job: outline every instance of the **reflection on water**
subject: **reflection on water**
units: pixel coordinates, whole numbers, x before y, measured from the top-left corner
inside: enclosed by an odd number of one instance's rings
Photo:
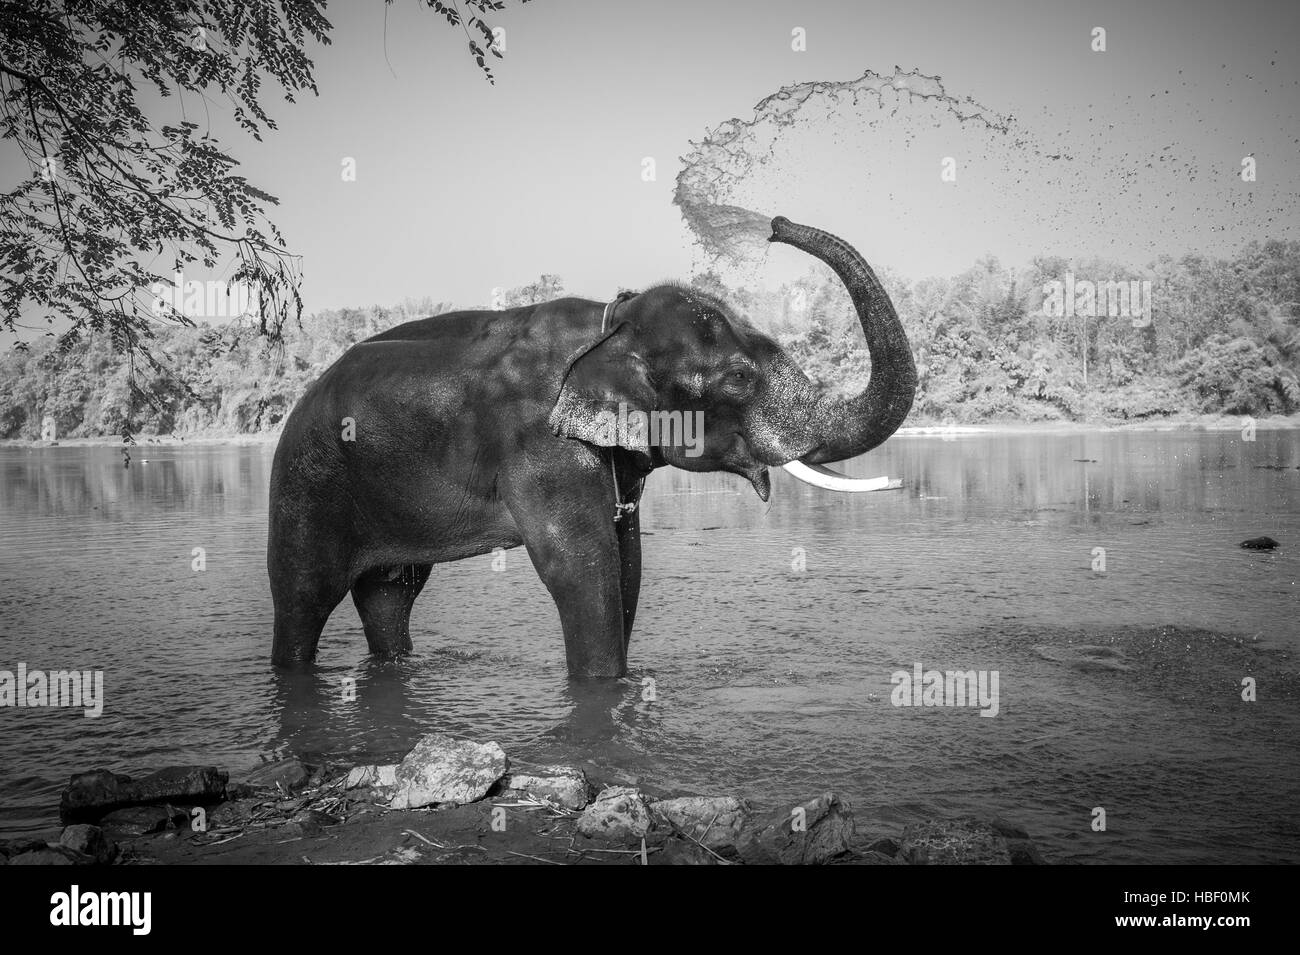
[[[69,773],[101,765],[129,773],[200,760],[241,773],[269,756],[391,761],[430,730],[497,741],[518,757],[577,762],[600,779],[634,781],[654,792],[738,793],[776,805],[834,787],[853,803],[863,831],[890,830],[923,814],[998,813],[1024,822],[1054,859],[1074,861],[1300,861],[1300,811],[1296,804],[1300,684],[1295,668],[1300,490],[1300,443],[1295,432],[1262,432],[1249,444],[1234,433],[995,434],[897,438],[847,469],[860,476],[902,475],[904,491],[837,497],[776,475],[772,502],[765,506],[739,478],[660,471],[647,482],[645,580],[627,681],[570,685],[555,610],[522,550],[510,551],[502,573],[485,557],[437,567],[412,617],[417,652],[400,662],[372,662],[350,601],[335,610],[312,673],[280,678],[268,669],[272,615],[264,569],[269,447],[141,448],[129,470],[113,448],[0,449],[0,668],[103,669],[107,702],[99,720],[53,709],[0,709],[0,829],[33,830],[54,826],[58,792]],[[927,668],[999,670],[1001,712],[890,706],[891,673]],[[1266,533],[1284,543],[1277,552],[1240,551],[1237,542]],[[1092,807],[1107,807],[1108,832],[1090,831]],[[1258,680],[1258,702],[1240,701],[1244,676]],[[655,678],[656,700],[642,700],[643,677]],[[194,548],[204,548],[206,570],[191,570]],[[1098,548],[1105,549],[1105,574],[1092,570]],[[343,679],[356,680],[356,700],[345,699]]]

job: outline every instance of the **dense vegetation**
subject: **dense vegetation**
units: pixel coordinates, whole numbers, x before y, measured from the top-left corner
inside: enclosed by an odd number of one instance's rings
[[[956,277],[906,283],[884,275],[913,344],[921,379],[912,422],[1012,420],[1135,420],[1201,413],[1263,416],[1300,410],[1300,242],[1273,242],[1250,245],[1232,260],[1162,258],[1141,274],[1105,263],[1042,259],[1016,273],[987,258]],[[60,435],[246,433],[273,430],[307,385],[350,345],[396,323],[449,310],[453,305],[427,300],[398,306],[323,311],[287,328],[282,344],[271,347],[254,325],[225,324],[162,328],[154,345],[159,369],[135,367],[139,388],[132,388],[129,361],[104,335],[89,335],[62,351],[51,338],[0,357],[0,438],[38,438],[43,416],[54,417]],[[827,272],[818,270],[774,294],[725,288],[713,273],[698,277],[696,284],[723,295],[756,324],[775,335],[813,379],[833,390],[859,390],[870,372],[865,346],[843,287]],[[1044,316],[1044,286],[1070,272],[1078,280],[1149,279],[1154,312],[1149,323],[1117,317]],[[502,308],[563,295],[560,279],[547,275],[490,303]]]

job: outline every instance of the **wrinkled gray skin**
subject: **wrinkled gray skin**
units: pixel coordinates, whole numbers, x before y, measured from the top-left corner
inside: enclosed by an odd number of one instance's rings
[[[847,459],[877,446],[898,428],[910,408],[917,380],[910,349],[893,307],[868,264],[841,239],[777,217],[770,240],[794,245],[827,262],[845,283],[862,322],[872,360],[872,378],[863,394],[843,401],[825,398],[773,340],[739,319],[720,300],[674,285],[658,286],[620,302],[605,335],[600,332],[605,303],[571,298],[502,311],[463,311],[406,323],[352,347],[310,387],[285,423],[271,478],[268,565],[275,608],[273,663],[287,667],[312,661],[325,620],[350,589],[372,653],[388,656],[410,650],[409,612],[435,565],[523,544],[559,608],[570,674],[582,678],[623,676],[640,586],[640,532],[637,512],[615,523],[612,460],[625,499],[636,499],[639,479],[665,464],[693,471],[727,471],[746,477],[765,501],[770,491],[767,468],[798,459],[810,465]],[[692,458],[682,446],[611,445],[597,413],[618,413],[621,402],[630,410],[703,411],[704,453]],[[355,421],[355,440],[343,440],[346,418]]]

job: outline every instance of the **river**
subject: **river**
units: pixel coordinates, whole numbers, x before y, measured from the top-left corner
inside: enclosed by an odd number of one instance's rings
[[[0,669],[102,669],[106,703],[98,719],[58,708],[0,708],[0,831],[35,832],[57,827],[58,794],[70,773],[100,766],[131,774],[177,763],[214,763],[238,776],[264,759],[290,754],[342,762],[393,761],[429,731],[499,741],[512,756],[579,763],[600,780],[632,782],[665,794],[735,794],[778,806],[834,789],[852,804],[861,831],[893,834],[911,819],[960,813],[997,814],[1024,824],[1052,862],[1300,862],[1300,624],[1300,431],[1260,431],[1251,443],[1236,432],[1022,432],[899,436],[846,468],[855,475],[903,477],[903,490],[848,496],[812,489],[776,472],[770,505],[739,478],[664,470],[648,479],[644,509],[644,583],[627,681],[585,688],[568,683],[556,610],[521,549],[436,567],[412,617],[415,654],[396,662],[371,661],[350,599],[333,613],[313,672],[286,678],[269,669],[272,615],[264,565],[271,446],[139,446],[127,470],[117,449],[100,447],[0,448]],[[999,699],[992,719],[973,706],[894,706],[893,675],[923,669],[997,672]],[[1283,543],[1275,552],[1240,550],[1239,541],[1266,534]],[[204,549],[205,569],[193,570],[194,548]],[[1242,700],[1246,678],[1255,683],[1255,701]]]

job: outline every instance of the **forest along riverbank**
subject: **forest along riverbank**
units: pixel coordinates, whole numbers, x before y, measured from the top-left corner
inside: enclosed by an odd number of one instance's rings
[[[434,733],[423,738],[400,763],[386,766],[312,767],[292,758],[264,765],[236,784],[215,767],[170,767],[136,780],[101,769],[74,775],[62,795],[59,814],[66,825],[57,841],[31,837],[0,842],[0,865],[247,864],[716,864],[1045,864],[1045,860],[1021,827],[1001,819],[965,817],[919,821],[892,835],[855,821],[850,805],[833,792],[817,794],[795,805],[762,809],[736,796],[658,798],[631,786],[597,786],[579,768],[513,763],[496,742],[478,743]]]
[[[1208,415],[1128,421],[1043,421],[1039,422],[999,421],[968,423],[922,421],[901,428],[895,433],[900,436],[943,436],[955,434],[1039,433],[1043,434],[1128,431],[1148,432],[1217,432],[1300,429],[1300,413],[1256,418],[1240,415]],[[275,431],[240,433],[197,433],[185,436],[170,434],[143,434],[135,436],[132,447],[143,450],[151,446],[232,446],[273,444],[277,442],[281,432]],[[124,447],[121,435],[61,438],[54,441],[16,438],[0,440],[0,447]]]

